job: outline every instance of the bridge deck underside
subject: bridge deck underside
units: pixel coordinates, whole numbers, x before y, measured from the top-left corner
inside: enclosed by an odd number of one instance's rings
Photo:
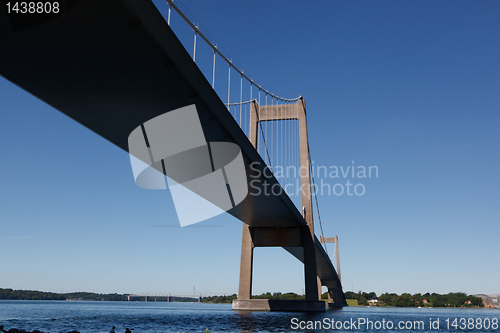
[[[123,0],[90,0],[78,2],[75,7],[60,17],[31,28],[13,32],[4,7],[0,8],[0,74],[9,80],[124,150],[128,152],[128,135],[138,126],[150,119],[169,111],[192,104],[196,105],[207,141],[223,141],[237,143],[242,151],[249,181],[259,173],[249,167],[251,162],[258,162],[261,172],[265,164],[215,92],[151,1]],[[306,225],[305,220],[285,193],[279,196],[248,196],[242,203],[228,212],[251,227],[294,227]],[[322,280],[338,280],[337,274],[317,239],[318,274]],[[286,248],[301,260],[300,248]],[[278,182],[272,177],[265,180],[271,185]]]

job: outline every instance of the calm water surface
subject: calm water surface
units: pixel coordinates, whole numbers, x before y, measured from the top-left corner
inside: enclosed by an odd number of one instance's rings
[[[500,319],[500,310],[470,309],[423,309],[356,307],[349,307],[339,310],[313,314],[277,312],[261,312],[241,313],[231,310],[231,304],[166,303],[162,302],[103,302],[35,301],[20,301],[0,300],[0,325],[4,325],[6,329],[15,328],[30,330],[38,329],[42,331],[56,333],[77,330],[83,333],[92,332],[109,332],[112,326],[116,326],[116,333],[123,333],[126,327],[134,329],[133,333],[148,332],[205,332],[205,328],[213,332],[327,332],[338,331],[383,332],[392,330],[380,328],[356,325],[352,330],[340,329],[333,329],[324,323],[348,322],[371,321],[375,324],[390,321],[395,325],[392,331],[402,331],[396,327],[400,321],[405,325],[421,320],[425,327],[413,329],[403,329],[403,331],[428,332],[500,332],[499,327],[492,324]],[[316,322],[316,329],[293,329],[299,325],[306,327]],[[434,321],[439,319],[439,328],[430,329],[430,320]],[[445,327],[448,317],[450,326],[456,317],[459,327]],[[460,318],[464,318],[463,322],[468,321],[468,327],[460,329]],[[479,326],[479,324],[490,324],[488,329]],[[473,318],[474,324],[472,330],[469,318]],[[322,327],[318,326],[321,321]]]

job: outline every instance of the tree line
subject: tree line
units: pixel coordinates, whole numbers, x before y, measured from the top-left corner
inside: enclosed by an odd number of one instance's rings
[[[291,292],[286,293],[276,292],[271,294],[270,292],[266,292],[259,295],[252,296],[253,299],[260,299],[281,300],[304,300],[306,296],[302,295],[299,295],[295,293]]]
[[[259,295],[253,295],[251,299],[259,299],[282,300],[301,300],[305,299],[305,296],[301,295],[291,292],[285,293],[277,292],[273,293],[267,292]],[[236,294],[228,296],[218,296],[204,297],[200,300],[203,302],[212,303],[232,303],[233,300],[237,298]]]
[[[216,296],[202,297],[201,302],[206,303],[232,303],[232,300],[237,298],[237,295],[235,294],[227,296]]]
[[[393,293],[384,293],[377,297],[376,292],[365,293],[367,292],[361,292],[356,293],[349,291],[345,293],[346,299],[357,299],[359,305],[369,305],[369,300],[378,300],[374,305],[381,306],[408,307],[484,307],[483,300],[479,297],[460,292],[453,292],[446,294],[428,293],[422,294],[418,293],[414,294],[404,293],[400,295]]]
[[[43,292],[39,291],[27,290],[20,290],[4,289],[0,288],[0,299],[13,300],[82,300],[105,301],[127,301],[127,296],[114,293],[115,294],[102,294],[86,292],[62,293]]]
[[[254,299],[258,299],[281,300],[302,300],[306,299],[304,295],[299,295],[295,293],[291,292],[285,293],[277,292],[273,293],[267,292],[259,295],[254,295],[250,298]],[[203,302],[216,303],[232,303],[233,300],[237,298],[236,294],[228,296],[221,296],[203,297],[201,301]]]

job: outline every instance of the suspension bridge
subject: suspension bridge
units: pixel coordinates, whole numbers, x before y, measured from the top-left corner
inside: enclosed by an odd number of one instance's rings
[[[241,148],[250,193],[243,201],[227,212],[243,222],[239,289],[238,299],[233,302],[234,310],[325,311],[325,303],[320,300],[322,285],[328,288],[329,307],[341,307],[346,305],[339,274],[322,244],[329,240],[323,236],[318,204],[311,189],[314,184],[307,132],[306,107],[304,97],[284,98],[270,92],[246,74],[171,0],[167,0],[168,10],[161,13],[150,0],[105,0],[71,1],[65,0],[57,14],[39,14],[35,19],[0,9],[0,74],[9,80],[119,147],[128,152],[128,136],[137,126],[168,111],[195,104],[207,142],[233,142]],[[304,264],[305,301],[277,301],[252,299],[252,281],[253,251],[254,247],[282,247]],[[193,41],[192,48],[181,43],[171,27],[174,17],[192,31]],[[209,68],[202,68],[200,42],[210,50]],[[321,233],[320,240],[315,235],[313,214],[317,219]],[[338,270],[338,240],[335,238]]]

